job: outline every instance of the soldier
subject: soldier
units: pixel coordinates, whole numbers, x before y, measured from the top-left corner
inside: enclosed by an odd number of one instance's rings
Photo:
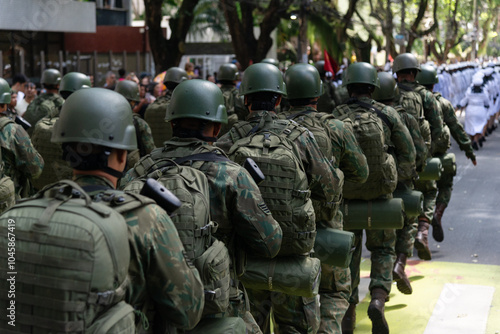
[[[178,67],[171,67],[166,72],[164,80],[164,83],[167,88],[166,94],[160,97],[147,107],[144,116],[145,121],[150,125],[154,141],[155,147],[162,147],[164,142],[172,137],[171,127],[166,124],[165,118],[168,104],[169,104],[173,91],[177,85],[188,78],[186,71]]]
[[[399,104],[399,90],[393,77],[390,73],[384,72],[379,72],[378,76],[380,83],[380,88],[376,88],[372,94],[372,98],[379,102],[392,107],[396,110],[409,131],[416,151],[416,168],[417,172],[422,171],[425,166],[428,153],[428,149],[422,136],[417,120],[410,114],[405,111]],[[397,284],[398,290],[405,294],[412,294],[412,289],[411,284],[405,272],[407,258],[411,257],[413,253],[414,242],[417,229],[417,224],[416,217],[408,217],[405,213],[403,228],[396,231],[397,241],[396,239],[395,250],[397,256],[393,272],[393,277]],[[412,180],[398,180],[398,189],[402,190],[414,188]]]
[[[268,258],[274,257],[280,249],[282,232],[278,224],[273,218],[266,206],[258,187],[244,168],[226,158],[219,161],[191,161],[191,166],[204,172],[207,177],[209,185],[211,218],[219,224],[215,237],[226,244],[235,260],[236,251],[244,245],[253,254]],[[180,84],[173,94],[167,112],[167,120],[171,123],[174,137],[162,147],[154,150],[137,164],[135,168],[128,171],[122,184],[140,176],[139,168],[142,162],[152,158],[154,162],[163,159],[174,159],[200,153],[212,152],[223,158],[225,153],[213,145],[221,128],[222,123],[227,121],[222,93],[216,85],[208,81],[190,80]],[[231,287],[230,308],[225,314],[229,316],[238,316],[244,319],[250,333],[260,333],[260,329],[246,307],[247,298],[237,284],[237,278],[231,270],[234,285]]]
[[[349,119],[344,122],[337,120],[329,113],[323,113],[316,110],[316,104],[326,95],[321,91],[326,83],[321,81],[320,75],[314,66],[307,64],[295,64],[285,72],[285,81],[287,89],[287,98],[291,106],[290,110],[279,114],[279,118],[293,119],[312,132],[324,156],[332,160],[336,169],[340,167],[346,180],[361,183],[365,182],[368,176],[368,167],[366,159],[352,131],[352,123]],[[351,281],[349,268],[343,268],[322,264],[321,274],[320,295],[321,325],[317,333],[340,333],[342,319],[349,305],[350,290]],[[343,230],[342,213],[338,210],[338,200],[333,207],[324,206],[320,201],[313,201],[316,217],[316,226]]]
[[[62,108],[59,120],[53,132],[52,142],[62,143],[65,160],[73,167],[74,180],[88,192],[94,200],[110,205],[113,198],[118,198],[117,203],[127,203],[128,208],[120,211],[127,222],[131,255],[129,273],[132,283],[126,294],[126,301],[134,307],[138,316],[136,321],[138,332],[143,333],[159,330],[165,331],[165,326],[191,330],[201,318],[204,301],[203,286],[198,272],[185,257],[185,251],[175,227],[166,212],[152,201],[144,197],[128,195],[123,192],[114,190],[125,168],[127,151],[137,149],[135,131],[130,104],[118,93],[102,88],[80,89],[70,96]]]
[[[133,120],[136,131],[138,149],[132,152],[130,152],[127,158],[127,166],[132,167],[138,162],[140,158],[150,153],[155,147],[151,129],[147,122],[140,117],[138,113],[133,113]],[[130,80],[121,80],[116,85],[115,91],[119,93],[127,99],[131,105],[132,109],[140,100],[138,84]],[[165,126],[167,124],[161,123]]]
[[[446,152],[451,145],[450,138],[450,133],[458,144],[460,149],[465,152],[466,157],[471,160],[474,166],[476,165],[476,160],[471,143],[471,140],[456,117],[455,110],[451,103],[439,93],[434,92],[434,96],[440,104],[443,120],[445,124],[443,134],[441,138],[433,143],[433,156],[440,158],[443,162]],[[453,178],[454,174],[453,169],[445,168],[438,183],[437,181],[438,192],[436,200],[436,206],[432,221],[433,233],[432,231],[433,238],[440,243],[444,238],[444,232],[441,223],[442,216],[450,200],[453,186]],[[426,87],[428,91],[433,92],[433,87],[438,81],[436,70],[432,66],[421,65],[421,71],[417,76],[418,82]]]
[[[34,191],[32,184],[32,179],[39,177],[42,172],[44,165],[44,161],[42,157],[33,146],[31,141],[28,135],[21,125],[17,124],[6,115],[7,106],[11,101],[10,87],[4,79],[0,77],[0,143],[2,151],[2,158],[5,165],[5,174],[11,178],[15,186],[16,196],[16,200],[32,195]]]
[[[392,186],[384,186],[388,189],[378,189],[384,187],[377,179],[380,175],[380,170],[392,169],[393,161],[387,151],[387,145],[394,147],[396,154],[398,175],[384,175],[384,185],[389,180],[410,180],[416,175],[415,168],[415,151],[410,134],[394,109],[374,101],[371,96],[375,88],[380,86],[376,70],[371,64],[360,62],[349,65],[343,84],[347,86],[350,98],[345,105],[337,106],[333,112],[334,115],[343,118],[348,117],[353,120],[356,128],[361,129],[363,113],[376,113],[375,117],[383,128],[382,139],[382,143],[367,142],[366,139],[375,137],[367,133],[363,143],[359,142],[366,155],[370,171],[367,182],[361,185],[355,185],[347,182],[344,186],[344,197],[348,199],[360,199],[391,198],[396,185]],[[392,271],[395,260],[395,248],[396,234],[394,229],[366,229],[366,247],[371,253],[371,279],[369,287],[372,299],[368,308],[368,315],[372,322],[372,333],[389,333],[389,328],[384,316],[384,305],[390,291],[392,283]],[[355,304],[359,303],[358,288],[360,279],[361,243],[363,230],[353,230],[356,236],[355,249],[351,263],[352,291],[350,303]],[[348,309],[343,322],[343,333],[352,333],[355,326],[355,306]],[[372,131],[378,131],[377,127],[371,126]],[[384,157],[381,162],[381,153]],[[365,129],[369,123],[365,123]],[[379,171],[377,175],[374,171]]]
[[[61,79],[61,75],[59,71],[55,69],[47,69],[42,73],[41,82],[43,87],[47,91],[37,96],[29,106],[23,116],[26,121],[31,124],[31,128],[27,132],[31,135],[38,120],[46,116],[53,116],[59,113],[61,107],[65,100],[60,96],[58,92]]]
[[[335,107],[336,103],[334,99],[335,94],[335,90],[331,80],[332,80],[333,73],[329,72],[326,72],[325,67],[324,69],[325,64],[325,60],[320,60],[314,64],[314,65],[319,73],[323,86],[323,92],[319,99],[317,103],[317,110],[320,112],[331,113]]]
[[[217,80],[222,84],[220,88],[224,97],[226,109],[228,116],[228,123],[223,126],[219,136],[221,136],[227,132],[237,120],[244,120],[248,114],[248,113],[243,104],[243,99],[239,94],[236,85],[239,75],[236,65],[229,63],[221,65],[217,74]]]
[[[432,93],[427,90],[416,81],[416,76],[420,70],[420,66],[415,56],[409,53],[405,53],[397,56],[394,61],[393,66],[393,71],[397,76],[397,82],[401,95],[400,102],[403,108],[421,122],[425,119],[429,122],[432,142],[439,140],[443,133],[443,122],[440,116],[441,113],[439,105]],[[424,195],[424,212],[418,217],[418,229],[415,241],[415,247],[417,248],[419,258],[426,260],[431,260],[431,253],[428,244],[428,232],[430,223],[434,212],[437,189],[436,183],[433,179],[428,181],[416,181],[415,185],[417,190],[421,191]],[[422,133],[425,139],[425,134]]]
[[[310,132],[291,121],[279,120],[274,111],[281,101],[281,98],[286,92],[281,71],[274,65],[263,63],[257,63],[247,68],[240,89],[245,99],[245,104],[250,112],[246,122],[237,122],[228,133],[219,139],[217,145],[228,152],[235,142],[244,137],[241,126],[257,129],[272,129],[278,133],[286,130],[290,127],[297,127],[290,132],[298,131],[302,132],[293,142],[297,149],[296,153],[304,166],[309,182],[309,188],[311,192],[311,198],[326,204],[338,200],[340,194],[339,183],[339,176],[327,158],[323,156],[316,141]],[[272,308],[275,322],[280,331],[287,332],[317,332],[319,325],[319,306],[316,298],[304,298],[275,292],[251,290],[249,293],[254,316],[263,330],[268,331],[269,301]],[[281,134],[284,138],[287,134]],[[283,191],[281,188],[276,191]]]

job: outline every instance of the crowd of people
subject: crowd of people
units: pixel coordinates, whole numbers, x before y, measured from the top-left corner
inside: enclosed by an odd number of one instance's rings
[[[37,95],[36,87],[23,75],[15,75],[10,85],[0,77],[1,207],[0,227],[7,228],[15,219],[20,237],[17,247],[19,273],[30,275],[43,273],[44,279],[19,280],[18,318],[21,329],[43,328],[48,331],[75,326],[84,331],[92,327],[125,333],[271,333],[348,333],[355,333],[363,233],[371,258],[369,317],[375,334],[390,333],[384,307],[394,281],[401,294],[414,293],[404,267],[416,248],[419,259],[432,260],[428,242],[429,229],[437,242],[444,241],[443,214],[450,200],[456,168],[454,155],[448,152],[452,136],[470,161],[476,166],[475,152],[497,126],[500,108],[497,64],[460,63],[452,66],[421,65],[412,53],[397,55],[389,73],[364,62],[354,62],[337,74],[329,73],[324,61],[281,68],[273,58],[249,66],[242,75],[234,63],[223,64],[213,78],[198,79],[193,64],[170,68],[157,80],[121,70],[107,73],[104,87],[94,88],[92,78],[74,71],[63,75],[53,68],[44,71],[40,81],[44,91]],[[75,214],[68,204],[88,209],[109,220],[109,208],[126,222],[129,248],[116,252],[109,240],[107,249],[115,263],[125,260],[120,274],[76,273],[89,264],[68,248],[84,247],[85,240],[70,241],[52,233],[68,233],[64,227],[46,228],[66,223],[56,213]],[[348,245],[345,252],[330,254],[321,239]],[[161,195],[145,191],[151,178],[159,182]],[[414,210],[402,205],[411,196],[422,199]],[[36,252],[52,254],[38,263],[27,259]],[[437,160],[444,170],[438,177],[431,170]],[[67,283],[76,278],[89,280],[88,286]],[[456,114],[465,108],[465,128]],[[1,319],[0,328],[12,330],[7,320]],[[92,274],[105,283],[95,288]],[[72,292],[88,294],[82,302]],[[372,215],[378,211],[384,214],[381,220]],[[61,285],[44,283],[54,279]],[[8,243],[1,242],[3,253]],[[76,265],[66,257],[70,253]]]

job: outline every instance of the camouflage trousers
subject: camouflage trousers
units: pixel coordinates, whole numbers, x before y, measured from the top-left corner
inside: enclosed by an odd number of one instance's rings
[[[394,229],[381,229],[379,230],[366,230],[366,247],[371,253],[371,266],[369,290],[372,291],[373,288],[381,288],[390,293],[393,279],[392,273],[394,264],[396,257],[395,251],[396,233]],[[359,304],[359,298],[360,268],[362,254],[362,240],[363,230],[351,230],[355,235],[355,249],[350,266],[352,291],[349,301],[352,304]]]
[[[283,293],[249,289],[248,293],[250,300],[250,304],[251,312],[257,323],[261,327],[264,334],[270,333],[271,309],[273,320],[275,334],[285,333],[290,334],[312,334],[317,333],[320,322],[320,316],[319,295],[315,297],[309,298],[288,295]]]
[[[230,301],[229,306],[227,310],[224,315],[228,317],[238,317],[243,319],[246,325],[247,334],[263,334],[259,326],[250,312],[249,298],[245,290],[236,289],[235,287],[231,286],[230,295]]]
[[[438,191],[436,201],[436,203],[443,203],[447,205],[449,204],[451,197],[453,186],[453,177],[454,177],[453,173],[447,170],[442,173],[440,180],[437,181],[437,185]]]
[[[422,181],[417,180],[415,183],[415,189],[420,191],[424,194],[423,212],[420,216],[424,216],[431,221],[434,213],[436,203],[437,189],[437,185],[436,181],[432,180]]]
[[[397,236],[395,247],[396,254],[401,254],[399,253],[406,254],[410,258],[413,254],[413,249],[415,238],[418,228],[418,224],[417,217],[408,217],[404,214],[404,224],[402,229],[396,230],[396,238]]]

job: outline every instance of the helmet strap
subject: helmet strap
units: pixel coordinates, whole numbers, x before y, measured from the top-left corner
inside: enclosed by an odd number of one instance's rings
[[[106,149],[101,152],[97,153],[93,153],[83,156],[74,151],[74,150],[71,146],[67,144],[63,144],[63,160],[67,161],[71,168],[82,171],[97,170],[101,170],[115,177],[120,178],[124,175],[124,171],[118,171],[108,166],[108,158],[111,153],[110,149]]]

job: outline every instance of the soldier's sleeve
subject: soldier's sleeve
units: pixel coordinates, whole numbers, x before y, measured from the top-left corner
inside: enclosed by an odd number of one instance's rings
[[[236,226],[235,230],[240,239],[253,251],[251,252],[261,257],[271,258],[277,255],[281,247],[282,235],[281,227],[273,217],[265,202],[257,185],[247,171],[243,168],[239,168],[234,182],[226,194],[226,202],[231,206],[228,211],[231,220]],[[223,178],[233,178],[226,173]],[[219,173],[225,173],[223,169],[219,169]],[[227,180],[228,185],[233,182]]]
[[[154,140],[153,138],[151,129],[147,122],[142,119],[140,119],[139,124],[140,132],[140,136],[144,146],[147,155],[148,154],[155,148]]]
[[[428,153],[428,149],[424,139],[421,134],[418,122],[411,114],[404,112],[406,113],[400,114],[404,120],[411,136],[415,148],[416,154],[416,165],[417,171],[422,171],[425,165]]]
[[[311,198],[323,202],[332,202],[339,198],[341,193],[340,182],[340,178],[335,168],[327,158],[322,154],[318,145],[311,133],[307,130],[295,140],[296,146],[300,154],[308,179],[311,192]]]
[[[465,131],[462,125],[456,116],[455,111],[452,104],[448,100],[441,96],[440,100],[445,123],[448,127],[452,136],[458,144],[461,150],[466,152],[466,156],[470,157],[474,156],[473,150],[470,138]]]
[[[198,323],[202,315],[204,304],[204,289],[198,271],[190,261],[186,258],[185,251],[175,226],[165,211],[155,204],[151,204],[144,208],[138,218],[139,230],[135,233],[133,245],[141,245],[143,249],[141,262],[145,276],[148,294],[154,301],[156,310],[174,326],[181,329],[191,329]],[[134,225],[134,221],[126,219],[129,226]]]
[[[334,120],[329,124],[334,133],[338,133],[338,136],[335,136],[335,142],[331,141],[335,149],[340,148],[339,156],[335,155],[340,168],[344,174],[345,180],[358,183],[363,183],[368,179],[369,171],[367,161],[365,156],[361,148],[358,143],[353,131],[352,123],[349,118],[344,121]]]
[[[32,178],[37,178],[42,173],[44,165],[44,160],[43,158],[34,147],[27,133],[21,126],[16,124],[14,127],[15,130],[13,150],[14,150],[16,158],[16,168],[32,176]]]
[[[428,121],[430,125],[431,129],[432,140],[439,138],[442,133],[443,129],[443,122],[440,116],[441,114],[440,107],[437,101],[434,96],[431,92],[426,90],[423,100],[423,104],[425,117]]]
[[[387,107],[384,109],[392,124],[391,135],[390,139],[395,147],[395,153],[397,161],[398,177],[399,180],[412,180],[416,175],[416,166],[415,168],[416,153],[414,145],[410,134],[408,130],[401,120],[397,112],[392,107]]]

